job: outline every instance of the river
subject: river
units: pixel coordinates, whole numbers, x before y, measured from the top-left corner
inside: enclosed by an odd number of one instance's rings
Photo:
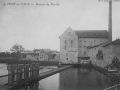
[[[56,74],[41,80],[37,83],[29,86],[26,86],[20,89],[21,88],[17,89],[14,90],[104,90],[102,89],[107,88],[114,85],[118,83],[118,80],[114,79],[115,78],[110,78],[106,75],[102,74],[99,72],[91,68],[92,69],[84,68],[71,68],[69,69],[68,69]]]

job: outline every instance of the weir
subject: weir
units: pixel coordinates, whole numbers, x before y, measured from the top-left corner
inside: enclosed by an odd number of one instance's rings
[[[7,89],[11,89],[12,90],[12,89],[17,87],[18,88],[23,86],[28,85],[32,83],[38,82],[40,80],[47,77],[59,72],[69,68],[73,66],[71,65],[64,66],[66,65],[57,66],[59,67],[52,70],[40,73],[39,74],[40,68],[40,67],[39,63],[31,63],[29,64],[9,64],[7,65],[8,75],[1,76],[1,77],[5,77],[7,76],[8,78],[8,83],[7,83],[3,86],[6,86]]]

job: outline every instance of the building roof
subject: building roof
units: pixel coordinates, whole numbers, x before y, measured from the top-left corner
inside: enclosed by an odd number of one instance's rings
[[[103,47],[105,47],[109,45],[111,45],[120,46],[120,39],[117,39],[111,42],[109,42],[103,45]]]
[[[79,30],[81,31],[75,31],[76,35],[77,34],[79,38],[108,38],[109,34],[108,34],[107,30],[86,30],[88,31],[84,30]]]
[[[40,55],[37,53],[24,53],[24,55]]]
[[[86,47],[89,49],[90,49],[98,47],[104,45],[106,42],[102,43],[101,43],[97,45],[91,46]]]
[[[110,41],[106,41],[106,42],[101,43],[97,45],[91,46],[86,47],[89,49],[95,48],[100,46],[103,47],[109,43],[110,43]]]

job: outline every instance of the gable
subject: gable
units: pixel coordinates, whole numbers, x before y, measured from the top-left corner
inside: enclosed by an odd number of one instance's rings
[[[64,38],[73,37],[77,37],[76,33],[71,29],[71,27],[70,27],[68,28],[67,28],[63,34],[59,37],[60,39]]]

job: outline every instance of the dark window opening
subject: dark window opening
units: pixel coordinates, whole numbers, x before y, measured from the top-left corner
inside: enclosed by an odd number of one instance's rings
[[[73,47],[73,40],[71,40],[71,47]]]
[[[98,60],[103,60],[104,58],[103,59],[103,54],[102,50],[98,50],[98,54],[97,52],[96,56]]]
[[[66,41],[65,39],[64,46],[65,51],[66,49]]]

